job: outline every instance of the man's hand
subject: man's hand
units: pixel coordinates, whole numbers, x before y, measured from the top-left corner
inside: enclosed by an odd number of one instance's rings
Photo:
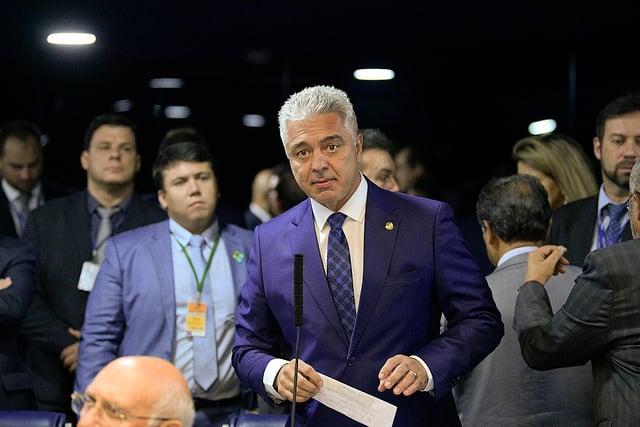
[[[565,266],[570,263],[564,256],[566,250],[565,246],[545,245],[531,252],[528,256],[527,272],[525,278],[525,282],[532,281],[536,281],[544,284],[554,275],[565,272]]]
[[[395,355],[387,360],[381,369],[378,375],[379,382],[378,391],[382,392],[393,388],[393,392],[396,396],[401,394],[408,396],[418,391],[423,391],[428,382],[427,373],[421,363],[414,358],[404,355]]]
[[[5,278],[0,278],[0,290],[6,289],[12,285],[12,281],[11,277],[7,277]]]
[[[64,365],[69,371],[71,373],[75,372],[77,366],[78,354],[79,342],[76,342],[66,347],[65,347],[61,353],[60,357]],[[73,336],[78,339],[80,339],[80,331],[69,327],[68,332]]]
[[[298,360],[298,374],[296,382],[297,387],[296,394],[296,402],[305,402],[317,394],[323,384],[322,378],[315,370],[312,366],[299,359]],[[274,387],[282,397],[293,402],[293,387],[295,367],[295,358],[281,368],[276,377]]]

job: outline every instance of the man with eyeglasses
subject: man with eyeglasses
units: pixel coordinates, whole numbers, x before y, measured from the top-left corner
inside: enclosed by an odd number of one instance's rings
[[[161,358],[152,356],[126,356],[115,359],[104,367],[86,389],[86,393],[72,393],[71,404],[73,411],[79,416],[78,427],[101,425],[102,426],[121,426],[123,421],[143,420],[147,422],[156,421],[164,427],[192,427],[195,413],[190,390],[181,372],[171,363]]]
[[[538,371],[582,365],[591,360],[593,372],[594,425],[640,426],[640,311],[637,306],[640,299],[640,209],[640,161],[636,161],[631,171],[629,185],[631,197],[627,202],[633,239],[593,251],[586,256],[581,274],[575,279],[575,284],[562,308],[554,314],[550,306],[545,285],[552,275],[562,273],[569,262],[564,256],[567,248],[563,246],[546,245],[529,254],[525,284],[520,286],[516,304],[513,327],[518,334],[523,357],[529,366]]]

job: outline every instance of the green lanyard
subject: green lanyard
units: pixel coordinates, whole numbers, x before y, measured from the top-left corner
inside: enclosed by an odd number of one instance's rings
[[[202,277],[199,279],[196,271],[192,261],[185,246],[179,242],[176,237],[176,242],[178,243],[187,259],[191,268],[193,273],[196,280],[197,292],[196,296],[197,302],[200,302],[200,299],[206,277],[212,262],[213,257],[218,245],[219,241],[219,235],[215,241],[212,249],[207,261]]]

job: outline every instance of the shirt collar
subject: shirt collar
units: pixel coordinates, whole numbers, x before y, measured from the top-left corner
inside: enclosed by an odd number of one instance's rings
[[[174,220],[170,218],[169,221],[169,228],[170,232],[179,243],[186,247],[188,244],[193,234]],[[207,246],[212,247],[214,241],[219,235],[219,224],[217,218],[213,224],[202,233],[201,234],[205,239]]]
[[[3,177],[1,185],[6,195],[8,200],[15,202],[22,194],[22,192],[10,184]],[[41,184],[39,181],[31,191],[31,198],[34,198],[40,201]]]
[[[99,202],[95,199],[96,198],[87,191],[87,203],[89,212],[91,213],[95,212],[97,207],[100,206]],[[121,212],[126,212],[132,201],[133,197],[133,193],[129,195],[118,204]]]
[[[366,181],[361,173],[361,180],[357,189],[349,199],[339,210],[350,218],[360,223],[364,221],[364,216],[368,189]],[[321,230],[325,225],[329,216],[335,212],[311,198],[310,199],[314,218],[317,228]]]
[[[538,248],[535,246],[524,246],[522,247],[514,248],[504,253],[498,262],[496,267],[499,267],[507,261],[512,258],[523,253],[528,253],[533,251]]]

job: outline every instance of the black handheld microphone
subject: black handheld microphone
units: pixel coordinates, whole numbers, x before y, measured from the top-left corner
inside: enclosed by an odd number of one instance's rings
[[[302,326],[303,322],[303,254],[295,254],[294,257],[294,326]]]
[[[294,254],[294,321],[294,325],[296,328],[295,360],[294,365],[293,388],[293,394],[291,410],[291,421],[292,425],[295,425],[295,413],[297,393],[298,363],[300,335],[300,328],[303,323],[303,254]]]

